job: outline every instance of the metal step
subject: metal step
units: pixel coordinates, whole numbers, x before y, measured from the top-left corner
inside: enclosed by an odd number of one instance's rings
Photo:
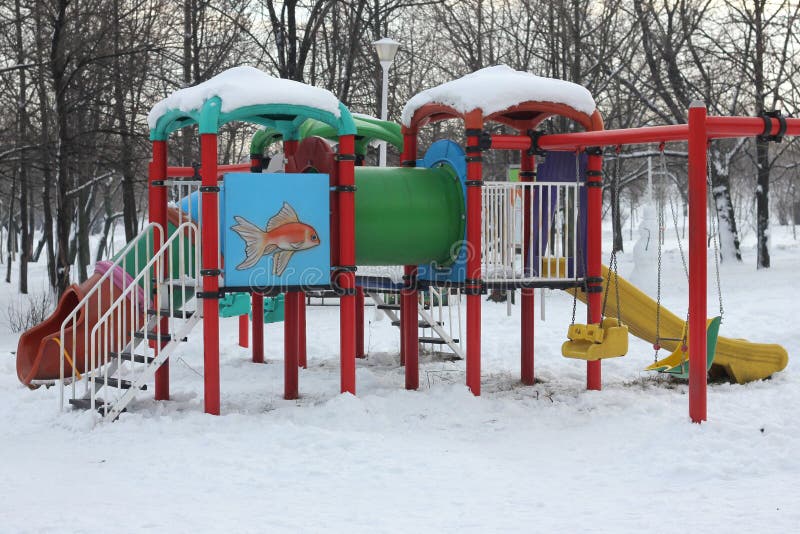
[[[91,399],[69,399],[69,403],[72,407],[76,409],[87,410],[91,410]],[[97,412],[101,415],[105,415],[106,411],[103,407],[107,404],[99,399],[95,399],[95,408]],[[121,409],[121,413],[127,412],[127,408]]]
[[[444,340],[437,337],[419,337],[419,344],[435,344],[442,345],[449,344]],[[457,339],[453,339],[454,344],[460,341]]]
[[[422,320],[421,319],[418,323],[418,328],[431,328],[431,324],[426,321]],[[392,326],[400,327],[401,321],[397,320],[399,321],[393,321],[391,322]],[[440,321],[436,321],[439,326],[443,326],[445,324],[444,323]]]
[[[151,316],[169,317],[181,319],[189,319],[194,315],[195,311],[187,311],[164,309],[148,309],[147,314]]]
[[[170,342],[173,339],[171,334],[159,334],[156,332],[147,332],[146,339],[154,341]],[[134,337],[138,339],[145,339],[145,333],[141,331],[134,332]]]
[[[155,359],[154,357],[138,354],[133,354],[129,351],[125,351],[120,353],[114,352],[109,353],[111,358],[118,358],[125,361],[130,361],[136,363],[142,363],[151,364]]]
[[[106,386],[111,387],[122,389],[130,389],[133,387],[133,383],[127,380],[122,380],[112,377],[107,378],[100,376],[94,378],[95,384],[101,384]],[[141,385],[138,389],[143,391],[148,389],[146,385]]]

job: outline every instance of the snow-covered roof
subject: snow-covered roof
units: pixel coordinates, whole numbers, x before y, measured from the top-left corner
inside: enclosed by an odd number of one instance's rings
[[[274,77],[252,67],[246,66],[238,66],[224,71],[210,79],[197,85],[176,91],[156,104],[148,115],[148,124],[151,129],[155,128],[158,120],[169,111],[176,110],[187,112],[200,110],[206,101],[216,96],[221,98],[221,111],[225,113],[245,106],[265,104],[278,104],[301,105],[319,109],[332,113],[336,118],[340,117],[339,100],[329,91],[294,81]]]
[[[591,94],[585,87],[567,81],[537,76],[530,73],[515,70],[505,65],[499,65],[479,70],[460,78],[423,91],[411,98],[403,109],[402,124],[409,127],[414,114],[420,108],[430,103],[448,106],[462,114],[480,108],[484,115],[489,115],[528,101],[550,102],[568,105],[578,111],[591,115],[597,107]]]

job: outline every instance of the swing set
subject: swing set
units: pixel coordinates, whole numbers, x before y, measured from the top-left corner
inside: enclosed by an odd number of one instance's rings
[[[573,291],[573,313],[567,336],[568,340],[562,345],[562,356],[590,361],[623,356],[627,354],[629,329],[620,316],[622,306],[619,293],[619,278],[616,251],[612,251],[606,276],[604,280],[604,295],[600,322],[593,324],[575,324],[577,291]],[[677,378],[689,379],[688,334],[689,311],[687,310],[680,337],[666,337],[661,333],[662,291],[662,249],[665,236],[664,206],[659,197],[658,214],[658,234],[657,247],[658,253],[657,290],[655,320],[654,362],[644,370],[663,372]],[[718,335],[723,313],[723,307],[719,268],[719,250],[717,234],[717,213],[709,193],[709,207],[713,210],[711,220],[711,235],[714,249],[716,289],[719,301],[720,316],[706,320],[706,371],[710,370],[715,355]],[[688,281],[689,273],[678,223],[677,207],[669,196],[670,210],[683,269]],[[606,313],[612,274],[616,307],[616,318]],[[668,174],[663,143],[659,146],[661,170],[655,173],[665,178]],[[675,343],[675,348],[668,357],[658,359],[659,352],[663,349],[662,342]],[[615,161],[616,177],[619,173],[619,157]],[[620,146],[615,150],[619,154]]]

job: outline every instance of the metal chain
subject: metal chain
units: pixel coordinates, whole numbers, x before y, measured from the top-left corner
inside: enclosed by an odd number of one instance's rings
[[[665,230],[664,209],[663,202],[660,195],[657,196],[656,205],[658,222],[657,249],[657,296],[656,319],[656,331],[654,347],[655,354],[653,362],[657,361],[657,357],[660,346],[660,329],[662,285],[662,242],[664,238]],[[662,147],[661,153],[662,179],[666,174],[666,164],[664,152]]]
[[[574,236],[576,248],[578,252],[574,267],[575,280],[578,281],[578,266],[582,264],[582,252],[580,240],[581,239],[580,232],[581,225],[580,216],[580,183],[581,179],[580,168],[580,151],[575,151],[575,182],[576,186],[574,192],[576,196],[576,219],[578,223],[575,230]],[[578,286],[575,286],[573,294],[571,326],[575,324],[577,303]]]
[[[707,168],[708,196],[709,210],[711,210],[711,221],[712,239],[714,247],[714,259],[715,269],[716,287],[719,306],[720,324],[722,323],[724,312],[721,284],[720,269],[720,246],[718,240],[719,228],[719,224],[718,220],[719,214],[716,203],[713,197],[713,185],[711,179],[711,170],[710,161],[707,160]]]

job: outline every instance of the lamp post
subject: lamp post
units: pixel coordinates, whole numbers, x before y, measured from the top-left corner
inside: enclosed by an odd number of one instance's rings
[[[384,37],[374,43],[380,64],[381,64],[383,76],[382,80],[381,103],[381,120],[387,120],[388,112],[388,75],[389,69],[401,44],[388,37]],[[386,166],[386,154],[387,146],[385,141],[382,141],[379,146],[379,166],[383,167]]]

